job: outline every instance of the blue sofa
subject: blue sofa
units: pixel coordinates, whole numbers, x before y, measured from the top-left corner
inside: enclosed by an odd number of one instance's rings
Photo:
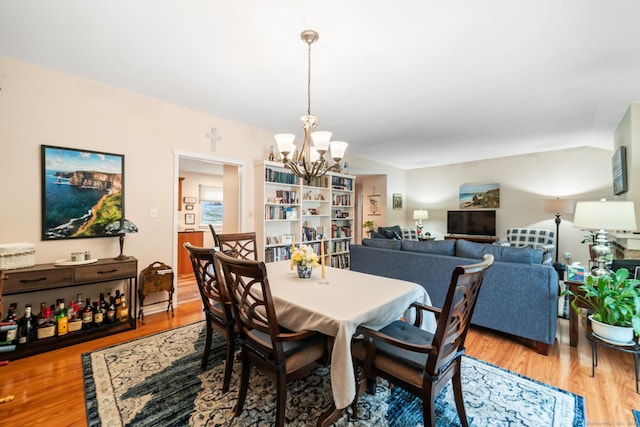
[[[364,239],[362,245],[352,245],[350,249],[351,257],[351,270],[418,283],[426,289],[434,306],[442,307],[455,266],[478,262],[486,252],[495,256],[495,263],[485,274],[483,284],[472,320],[472,324],[530,340],[535,341],[538,353],[546,355],[550,346],[555,342],[557,321],[558,275],[551,266],[542,264],[543,250],[529,247],[509,247],[471,242],[464,240],[418,241],[378,239]]]

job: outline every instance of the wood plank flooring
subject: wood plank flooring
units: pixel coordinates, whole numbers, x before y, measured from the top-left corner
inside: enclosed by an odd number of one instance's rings
[[[471,330],[467,339],[468,354],[512,371],[581,395],[585,396],[587,425],[612,426],[634,426],[631,408],[640,409],[640,395],[635,393],[633,359],[631,355],[605,349],[601,349],[595,378],[591,378],[591,349],[584,336],[585,324],[581,323],[580,343],[578,348],[569,347],[568,320],[559,319],[557,341],[547,357],[537,354],[532,344],[503,336],[490,331],[475,328]],[[199,302],[179,304],[175,311],[175,317],[162,313],[146,315],[146,325],[139,325],[137,329],[70,347],[11,362],[6,366],[0,366],[0,397],[14,394],[15,400],[0,405],[0,425],[7,426],[26,425],[71,426],[86,426],[81,359],[80,354],[204,319]]]

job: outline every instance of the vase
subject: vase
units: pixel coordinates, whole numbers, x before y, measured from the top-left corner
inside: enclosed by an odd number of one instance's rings
[[[633,336],[634,332],[632,327],[628,327],[609,325],[593,319],[590,315],[589,317],[594,335],[603,340],[613,344],[623,345],[631,343],[633,340]]]
[[[311,278],[312,268],[310,265],[297,264],[297,273],[299,278],[304,278],[302,279]]]

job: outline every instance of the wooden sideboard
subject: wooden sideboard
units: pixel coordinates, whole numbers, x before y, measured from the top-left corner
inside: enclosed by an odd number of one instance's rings
[[[100,327],[68,333],[64,336],[47,338],[25,345],[17,346],[15,351],[0,353],[0,358],[4,360],[12,360],[64,347],[120,332],[136,328],[137,284],[137,258],[129,257],[124,260],[106,259],[99,259],[96,263],[74,265],[58,266],[52,263],[35,265],[34,267],[4,271],[4,279],[1,287],[3,296],[32,293],[78,286],[102,284],[113,281],[125,281],[126,286],[125,293],[129,307],[129,322],[106,324]],[[96,296],[101,290],[95,292]]]
[[[178,246],[177,250],[178,254],[178,258],[177,262],[178,266],[178,274],[192,273],[193,270],[190,259],[189,254],[183,245],[186,241],[195,246],[202,247],[204,243],[204,231],[189,231],[187,232],[178,232]]]

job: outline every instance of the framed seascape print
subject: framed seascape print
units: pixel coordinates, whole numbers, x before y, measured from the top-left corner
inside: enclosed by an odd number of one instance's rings
[[[464,184],[460,185],[459,194],[459,207],[462,209],[471,209],[500,208],[500,184],[496,183],[488,183],[486,184]]]
[[[42,145],[41,150],[42,240],[50,240],[101,237],[114,237],[105,232],[105,226],[124,217],[124,155],[78,149]]]
[[[402,209],[403,205],[402,198],[402,194],[398,193],[393,193],[393,209]]]
[[[617,149],[612,158],[612,164],[613,186],[614,194],[617,195],[622,194],[628,191],[627,175],[626,158],[626,147],[622,146]]]

